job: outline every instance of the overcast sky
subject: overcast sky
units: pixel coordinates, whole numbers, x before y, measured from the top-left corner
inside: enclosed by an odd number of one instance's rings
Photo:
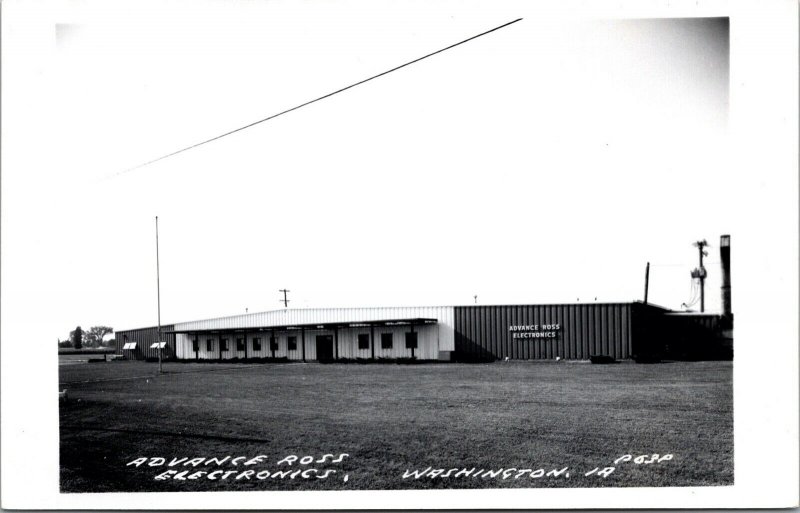
[[[729,178],[729,27],[727,19],[590,20],[525,3],[504,3],[492,9],[470,2],[432,4],[424,16],[402,3],[198,2],[192,11],[164,1],[155,8],[106,9],[98,4],[81,4],[16,28],[17,48],[5,48],[4,61],[16,71],[4,84],[4,97],[18,100],[4,107],[3,230],[3,295],[11,294],[20,310],[40,313],[41,338],[66,338],[71,328],[104,324],[120,329],[156,325],[155,215],[160,224],[162,322],[167,323],[280,308],[278,289],[289,288],[292,307],[472,304],[477,294],[479,304],[630,301],[643,298],[645,262],[651,261],[650,301],[677,310],[692,297],[689,271],[698,264],[694,240],[709,239],[707,310],[719,311],[719,235],[730,232],[736,281],[737,230],[747,221],[747,211],[734,201],[744,186]],[[131,167],[299,104],[520,17],[522,21],[381,78],[250,129],[136,170]]]

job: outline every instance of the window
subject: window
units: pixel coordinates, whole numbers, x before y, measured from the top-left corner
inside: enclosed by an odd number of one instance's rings
[[[213,339],[207,339],[207,351],[211,352],[212,350],[213,352]]]
[[[408,349],[417,348],[417,332],[405,332],[405,347]]]
[[[358,334],[358,349],[369,349],[369,334]]]
[[[220,340],[220,350],[223,351],[228,351],[228,339],[224,339],[224,338]]]
[[[199,343],[198,339],[193,339],[192,342],[192,348],[193,352],[198,352],[199,350]]]
[[[261,349],[261,339],[257,337],[255,338],[253,338],[253,350],[256,351],[260,351]]]
[[[245,349],[245,339],[243,338],[237,338],[236,341],[236,345],[237,351],[244,351]]]
[[[273,351],[277,351],[279,348],[277,338],[271,335],[270,340],[270,350]]]
[[[393,345],[393,340],[392,333],[385,333],[381,334],[381,348],[384,349],[392,349]]]
[[[289,336],[288,339],[288,350],[297,350],[297,337],[295,336]]]

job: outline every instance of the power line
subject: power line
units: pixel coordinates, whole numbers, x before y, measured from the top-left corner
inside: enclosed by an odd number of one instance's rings
[[[508,26],[522,20],[522,18],[517,19],[471,37],[398,66],[319,97],[273,115],[267,117],[192,145],[186,147],[120,172],[117,175],[138,169],[178,154],[225,137],[296,110],[350,89],[400,69],[473,40]]]
[[[697,282],[696,283],[693,279],[690,283],[690,299],[686,302],[681,305],[687,309],[695,305],[699,299],[699,290]]]

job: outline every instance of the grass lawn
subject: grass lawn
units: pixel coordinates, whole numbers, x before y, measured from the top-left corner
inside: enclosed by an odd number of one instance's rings
[[[732,362],[595,365],[583,363],[498,362],[493,364],[373,365],[343,364],[225,364],[165,363],[163,375],[156,375],[157,364],[132,362],[60,365],[59,389],[68,388],[69,401],[60,407],[61,485],[63,492],[255,490],[373,489],[731,485],[733,481]],[[439,476],[403,477],[407,471],[445,469]],[[278,463],[287,455],[310,456],[312,463]],[[154,478],[169,469],[183,473],[183,480]],[[635,463],[633,457],[659,454],[653,463]],[[478,470],[517,469],[493,477]],[[141,457],[162,458],[137,465],[127,464]],[[586,472],[614,466],[605,477]],[[244,467],[244,462],[259,455],[267,457]],[[200,459],[232,457],[220,464]],[[187,478],[187,474],[217,471],[221,472]],[[629,453],[632,461],[613,462]],[[565,473],[539,476],[566,467]]]

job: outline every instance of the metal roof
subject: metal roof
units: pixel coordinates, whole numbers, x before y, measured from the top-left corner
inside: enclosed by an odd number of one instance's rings
[[[405,318],[401,319],[362,321],[332,322],[267,326],[227,328],[193,329],[169,330],[162,333],[169,334],[242,333],[298,330],[322,330],[344,328],[402,326],[408,326],[432,324],[438,323],[438,320],[433,318]]]

